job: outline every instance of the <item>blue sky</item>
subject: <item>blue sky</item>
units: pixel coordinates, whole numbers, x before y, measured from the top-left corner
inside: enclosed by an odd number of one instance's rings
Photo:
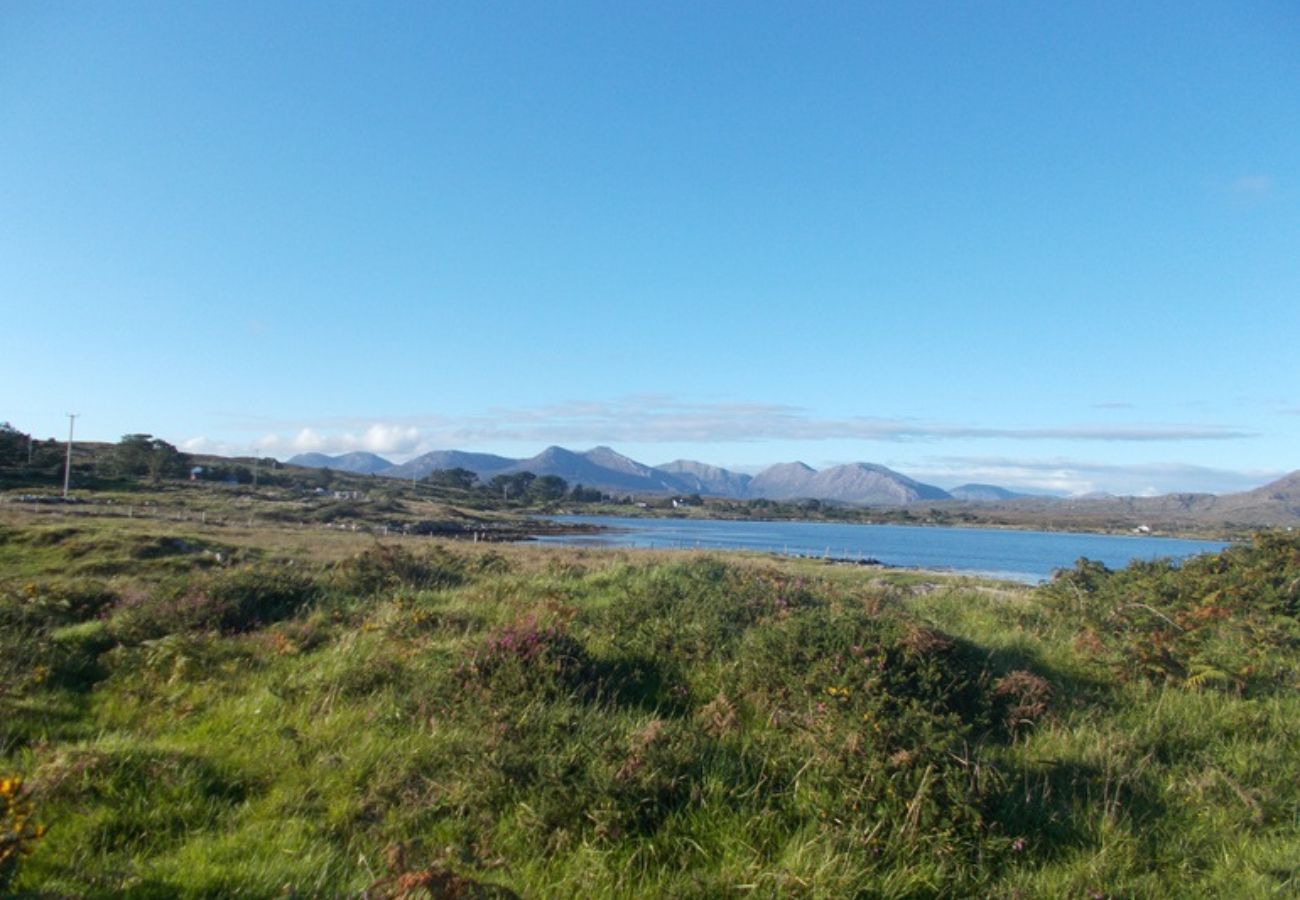
[[[41,436],[65,434],[69,411],[87,440],[148,431],[189,449],[273,454],[368,449],[398,459],[444,447],[527,456],[554,442],[578,449],[605,443],[651,465],[683,456],[747,470],[777,461],[874,461],[946,487],[970,480],[1076,492],[1226,491],[1252,487],[1300,466],[1300,6],[1236,1],[1219,3],[409,3],[5,3],[0,16],[0,417]]]

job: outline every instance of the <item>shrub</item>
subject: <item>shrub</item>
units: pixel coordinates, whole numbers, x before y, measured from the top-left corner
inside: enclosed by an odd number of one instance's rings
[[[46,579],[26,582],[20,586],[12,584],[0,590],[0,625],[11,626],[24,625],[45,628],[86,621],[98,615],[118,601],[118,594],[99,579]]]
[[[400,587],[423,588],[453,587],[464,581],[465,569],[464,561],[438,546],[419,556],[393,544],[378,544],[336,564],[331,575],[331,583],[346,594],[371,595]]]
[[[224,632],[230,633],[250,630],[291,617],[318,599],[320,591],[316,581],[307,574],[287,567],[246,567],[214,577],[207,593],[218,613],[217,627]]]
[[[12,586],[0,593],[0,698],[17,697],[50,685],[82,689],[100,679],[103,673],[98,664],[98,656],[112,644],[101,623],[91,617],[118,599],[113,592],[92,582],[55,580],[41,583],[28,582],[20,587]]]
[[[1000,702],[1003,724],[1014,738],[1024,726],[1031,726],[1044,717],[1048,711],[1053,692],[1050,682],[1040,676],[1026,670],[1015,670],[997,680],[993,687],[993,696]]]
[[[34,808],[30,795],[19,778],[0,778],[0,890],[6,889],[11,883],[21,860],[32,852],[36,843],[45,835],[45,828],[34,821]]]
[[[213,630],[228,634],[250,631],[293,616],[320,598],[320,587],[311,576],[284,566],[248,566],[194,577],[148,592],[140,591],[128,594],[113,612],[110,631],[123,643],[135,643],[169,634],[198,630]]]
[[[1235,545],[1221,552],[1192,558],[1179,566],[1168,560],[1137,562],[1113,572],[1096,563],[1081,560],[1072,571],[1061,573],[1039,592],[1056,614],[1087,639],[1102,659],[1110,663],[1119,679],[1168,683],[1187,688],[1261,692],[1293,687],[1294,673],[1287,659],[1300,645],[1300,536],[1273,532],[1256,534],[1249,544]]]
[[[810,591],[806,580],[771,571],[742,569],[708,558],[677,565],[664,565],[628,571],[614,587],[620,596],[606,611],[601,625],[625,651],[678,664],[732,653],[747,632],[762,621],[779,621],[798,610],[823,604]]]
[[[489,551],[479,556],[472,567],[477,574],[490,575],[496,575],[505,574],[511,571],[511,565],[505,557],[496,551]]]
[[[463,674],[482,685],[498,689],[528,691],[556,688],[567,691],[581,688],[591,680],[592,662],[584,645],[559,624],[542,625],[534,614],[529,614],[491,633],[463,667]]]

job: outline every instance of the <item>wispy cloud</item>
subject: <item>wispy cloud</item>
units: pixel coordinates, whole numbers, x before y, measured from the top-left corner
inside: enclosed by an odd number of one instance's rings
[[[1273,177],[1267,174],[1259,173],[1253,173],[1238,177],[1230,183],[1229,189],[1233,195],[1241,199],[1253,201],[1260,201],[1272,196],[1275,190],[1275,183]]]
[[[214,439],[204,436],[196,436],[184,440],[179,443],[179,449],[187,453],[227,456],[238,456],[246,454],[248,450],[247,446]]]
[[[316,427],[304,427],[289,435],[270,432],[257,439],[252,446],[258,453],[276,455],[314,452],[337,454],[358,451],[366,451],[378,454],[409,454],[421,448],[424,433],[417,426],[385,423],[371,423],[361,430],[321,430]]]
[[[1253,437],[1252,433],[1224,425],[1154,423],[1135,425],[1080,424],[1046,427],[1002,426],[877,416],[827,417],[797,406],[756,403],[698,403],[663,395],[640,395],[609,401],[586,401],[531,407],[495,408],[478,415],[453,416],[427,415],[374,420],[341,418],[293,424],[288,435],[283,424],[258,443],[265,451],[340,452],[355,450],[400,454],[438,447],[507,443],[736,443],[769,441],[822,441],[847,439],[889,443],[928,442],[967,439],[999,439],[1020,441],[1167,442],[1238,440]],[[266,423],[249,423],[251,428],[266,428]]]
[[[996,457],[937,457],[906,465],[908,475],[948,486],[965,482],[990,483],[1014,489],[1080,495],[1101,491],[1121,495],[1144,496],[1178,492],[1226,493],[1253,489],[1283,475],[1279,470],[1232,470],[1178,463],[1119,464],[1057,457],[1044,459]]]

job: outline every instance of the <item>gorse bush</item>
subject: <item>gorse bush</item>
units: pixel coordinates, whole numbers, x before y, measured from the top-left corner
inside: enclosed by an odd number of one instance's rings
[[[1083,560],[1072,570],[1061,571],[1043,593],[1058,613],[1081,621],[1080,646],[1090,649],[1121,678],[1165,682],[1186,687],[1254,693],[1297,689],[1296,670],[1286,659],[1300,647],[1300,536],[1265,532],[1251,542],[1176,565],[1168,560],[1134,563],[1122,570],[1111,571],[1097,563]]]
[[[36,844],[45,834],[45,828],[34,820],[34,807],[30,794],[24,787],[22,779],[11,777],[0,778],[0,891],[9,886],[21,860],[32,853]]]

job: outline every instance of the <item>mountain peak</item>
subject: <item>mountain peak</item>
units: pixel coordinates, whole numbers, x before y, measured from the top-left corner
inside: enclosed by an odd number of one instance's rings
[[[849,503],[868,505],[903,505],[920,500],[949,500],[951,495],[937,487],[921,483],[879,464],[861,463],[850,463],[824,470],[815,475],[810,486],[817,492],[812,496]]]
[[[621,472],[645,477],[650,475],[654,470],[623,455],[606,446],[598,446],[579,455],[594,464]]]
[[[749,484],[749,492],[750,496],[776,500],[796,499],[813,497],[812,482],[816,471],[802,462],[777,463],[765,469],[755,476]]]
[[[394,463],[375,454],[364,451],[355,451],[335,456],[318,453],[306,453],[296,455],[287,460],[287,464],[313,468],[327,468],[338,471],[356,474],[379,474],[393,468]]]
[[[799,472],[809,474],[815,474],[817,470],[802,461],[792,461],[794,462],[778,463],[773,465],[764,470],[766,472]]]
[[[1249,493],[1275,497],[1279,499],[1292,499],[1300,496],[1300,470],[1297,470],[1262,486]]]
[[[951,489],[949,493],[955,499],[972,502],[983,502],[1015,499],[1026,495],[1019,493],[994,485],[979,483],[967,483]]]
[[[667,473],[675,478],[686,492],[712,496],[739,498],[746,496],[748,487],[752,479],[751,475],[731,472],[723,468],[696,461],[681,459],[655,467],[658,471]]]
[[[383,472],[382,475],[403,478],[421,478],[427,476],[434,471],[460,468],[474,472],[481,479],[485,479],[513,465],[515,461],[507,458],[484,453],[476,453],[451,450],[440,450],[426,453]]]
[[[550,445],[531,459],[542,459],[565,458],[576,457],[581,455],[565,448],[555,445]]]

